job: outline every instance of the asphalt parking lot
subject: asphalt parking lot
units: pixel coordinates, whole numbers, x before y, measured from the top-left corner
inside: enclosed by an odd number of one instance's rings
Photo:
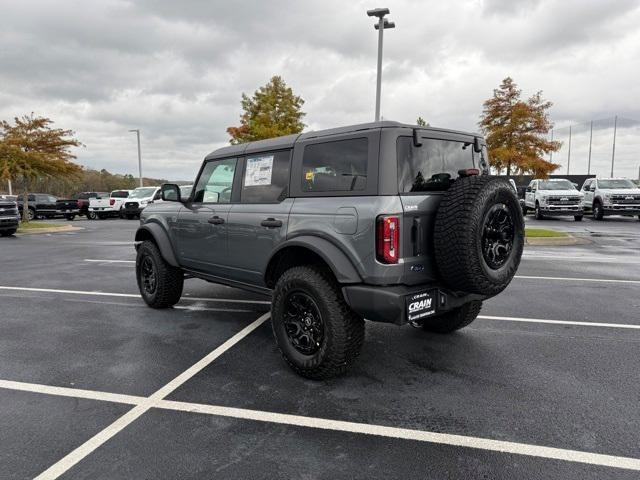
[[[537,222],[529,217],[527,223],[574,232],[590,243],[568,247],[527,247],[517,277],[504,293],[486,302],[480,318],[466,329],[445,337],[410,328],[369,323],[361,358],[346,376],[321,383],[305,380],[292,373],[279,356],[270,331],[267,298],[197,280],[187,280],[183,299],[175,309],[154,312],[138,296],[133,269],[134,252],[132,240],[138,221],[76,221],[83,231],[0,238],[0,478],[253,478],[496,478],[637,479],[640,469],[640,223],[637,219],[609,218],[603,222],[552,220]]]

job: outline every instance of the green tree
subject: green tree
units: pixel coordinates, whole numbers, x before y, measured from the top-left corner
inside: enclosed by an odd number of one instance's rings
[[[240,126],[227,128],[227,133],[231,136],[230,143],[237,144],[291,134],[300,133],[305,126],[301,119],[306,115],[301,110],[304,101],[300,96],[296,96],[280,76],[274,76],[267,84],[261,87],[250,97],[243,93],[241,103],[243,113],[240,118]]]
[[[23,220],[28,222],[28,195],[30,183],[41,178],[76,177],[81,173],[81,167],[70,161],[76,157],[70,151],[71,147],[83,145],[74,137],[75,133],[70,130],[57,129],[51,128],[53,121],[47,118],[35,116],[32,114],[14,118],[14,124],[4,121],[0,122],[0,175],[5,179],[16,180],[21,178],[24,192]]]
[[[419,126],[428,127],[431,125],[425,121],[421,116],[419,116],[416,121],[416,124]]]
[[[494,90],[493,97],[484,102],[484,107],[479,124],[486,137],[492,166],[499,171],[506,170],[506,174],[532,174],[539,178],[545,178],[560,166],[545,160],[543,157],[560,148],[561,142],[547,140],[547,136],[553,125],[549,119],[547,111],[553,104],[543,99],[540,91],[525,101],[521,99],[521,91],[510,76],[502,81],[499,88]]]

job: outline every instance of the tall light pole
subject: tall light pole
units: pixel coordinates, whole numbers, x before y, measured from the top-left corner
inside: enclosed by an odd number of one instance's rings
[[[383,39],[383,30],[389,28],[395,28],[395,23],[391,22],[384,18],[384,16],[390,13],[389,8],[377,8],[372,10],[367,10],[367,15],[371,17],[378,17],[378,23],[374,25],[374,28],[378,30],[378,46],[377,69],[376,101],[375,117],[375,121],[380,121],[380,109],[381,87],[382,63]]]
[[[137,136],[137,146],[138,154],[139,174],[139,183],[141,188],[143,185],[142,169],[141,156],[140,135],[140,129],[131,129],[133,130],[129,130],[129,132],[135,132]]]

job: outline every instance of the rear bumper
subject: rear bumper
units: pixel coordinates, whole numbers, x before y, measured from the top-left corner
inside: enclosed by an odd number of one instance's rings
[[[437,305],[433,317],[474,300],[483,300],[490,297],[482,295],[461,293],[452,291],[433,284],[425,284],[413,286],[396,285],[392,286],[378,286],[361,284],[343,286],[342,291],[346,301],[353,310],[364,318],[372,321],[402,325],[408,323],[406,306],[408,297],[427,291],[437,291],[436,297]]]

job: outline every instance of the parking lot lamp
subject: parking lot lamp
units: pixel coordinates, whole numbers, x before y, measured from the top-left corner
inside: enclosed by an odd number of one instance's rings
[[[390,13],[389,8],[375,8],[377,9],[368,10],[367,15],[371,17],[378,17],[378,23],[374,25],[374,28],[378,30],[378,45],[377,68],[376,102],[375,113],[375,121],[380,121],[380,109],[382,62],[383,40],[383,30],[389,28],[395,28],[395,23],[385,19],[384,16]]]
[[[131,129],[133,130],[129,130],[129,132],[135,132],[137,136],[137,143],[139,174],[139,186],[142,187],[143,185],[142,169],[141,156],[140,135],[140,129]]]

